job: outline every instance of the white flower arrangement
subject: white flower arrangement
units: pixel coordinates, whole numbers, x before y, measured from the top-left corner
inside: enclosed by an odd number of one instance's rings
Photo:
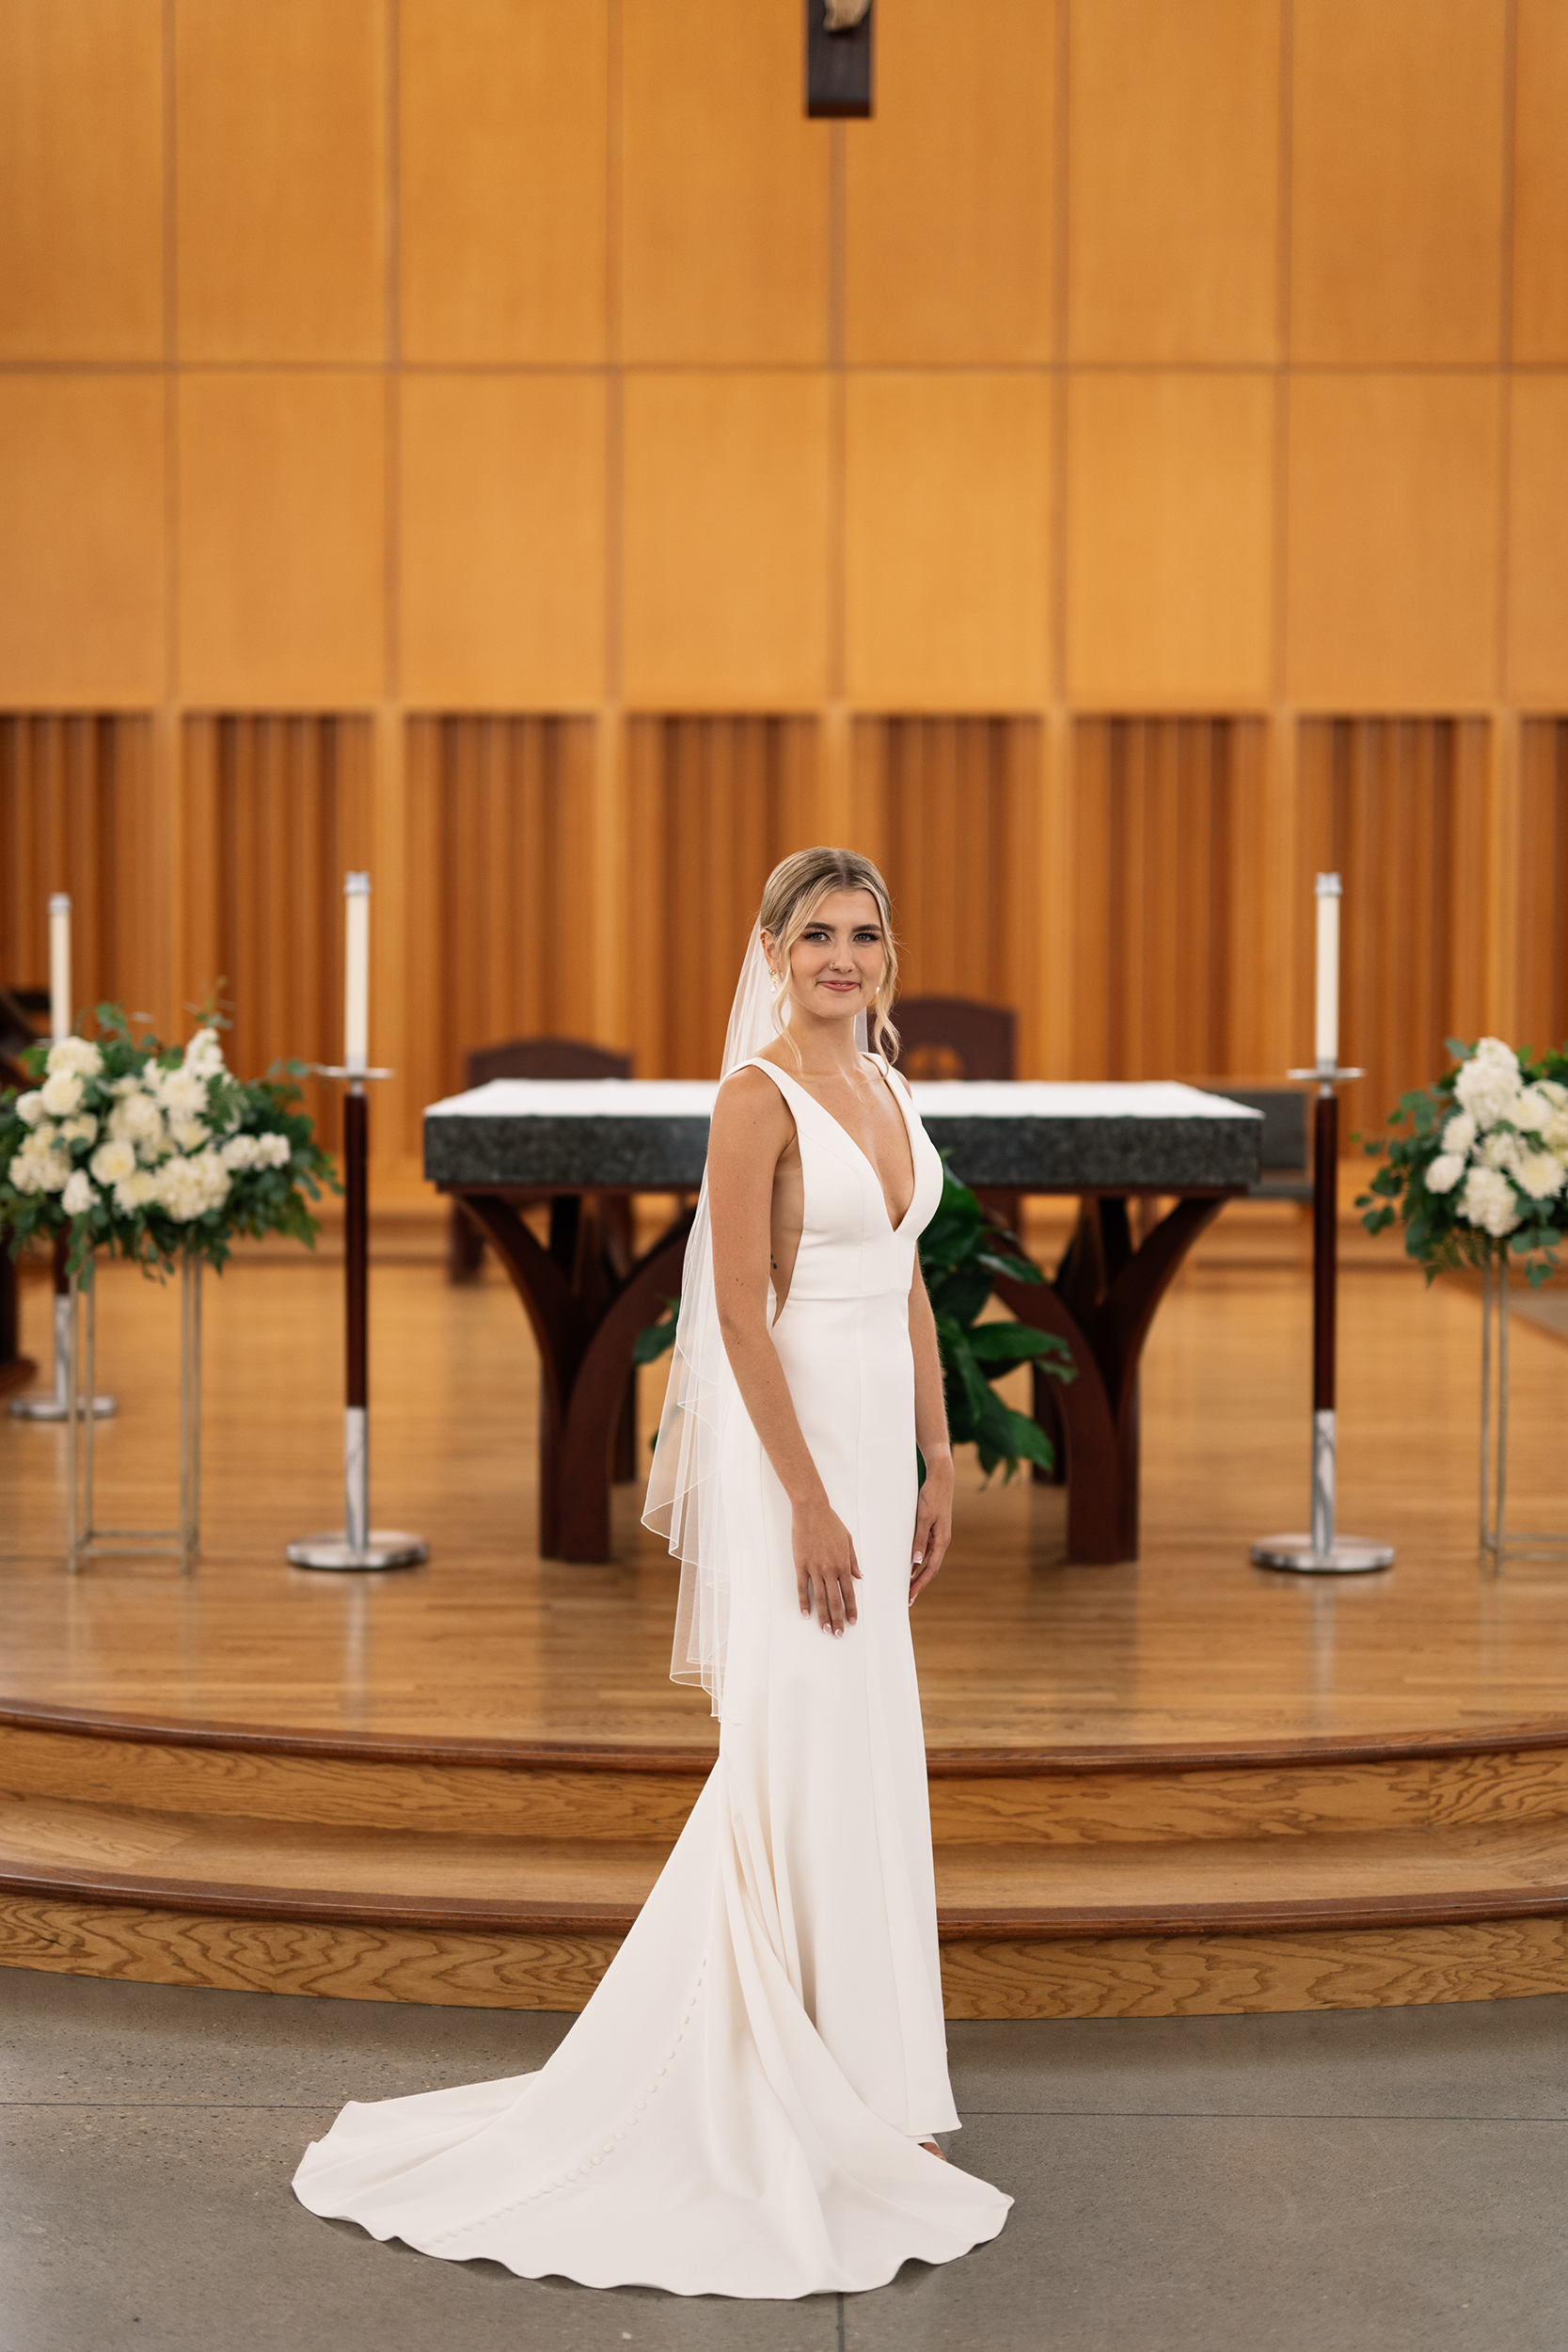
[[[1449,1043],[1458,1063],[1435,1087],[1405,1095],[1388,1123],[1409,1129],[1389,1143],[1369,1144],[1369,1151],[1387,1158],[1358,1204],[1369,1231],[1381,1232],[1399,1216],[1405,1223],[1405,1251],[1424,1263],[1430,1277],[1446,1266],[1476,1264],[1503,1252],[1525,1259],[1530,1283],[1543,1282],[1557,1266],[1557,1248],[1568,1228],[1568,1048],[1539,1057],[1520,1054],[1500,1039],[1487,1038],[1469,1047]]]
[[[103,1246],[158,1270],[193,1248],[215,1265],[224,1263],[233,1236],[281,1230],[311,1244],[317,1230],[307,1202],[337,1179],[298,1103],[297,1065],[283,1066],[260,1082],[242,1083],[229,1071],[215,1025],[203,1025],[184,1048],[164,1048],[150,1035],[135,1041],[119,1008],[99,1008],[100,1041],[71,1036],[24,1057],[35,1087],[0,1102],[0,1228],[8,1229],[13,1255],[31,1238],[70,1232],[71,1268],[89,1271],[92,1252]]]

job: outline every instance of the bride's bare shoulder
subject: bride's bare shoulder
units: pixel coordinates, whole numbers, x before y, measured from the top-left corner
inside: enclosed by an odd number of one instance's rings
[[[791,1117],[779,1088],[759,1069],[748,1063],[734,1072],[721,1084],[713,1116],[713,1133],[740,1132],[755,1134],[760,1130],[777,1130],[781,1135],[793,1127]]]

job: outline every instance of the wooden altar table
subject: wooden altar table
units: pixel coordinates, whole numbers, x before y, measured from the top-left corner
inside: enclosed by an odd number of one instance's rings
[[[1091,1564],[1136,1558],[1138,1535],[1138,1362],[1154,1312],[1187,1251],[1229,1199],[1259,1178],[1260,1118],[1233,1103],[1176,1083],[1073,1085],[1022,1082],[917,1085],[911,1089],[928,1135],[967,1184],[1080,1198],[1079,1225],[1053,1278],[1038,1286],[1004,1281],[997,1290],[1012,1314],[1068,1342],[1079,1372],[1071,1384],[1049,1384],[1067,1456],[1069,1559]],[[702,1180],[714,1083],[613,1081],[499,1081],[431,1105],[424,1117],[425,1176],[462,1203],[491,1243],[517,1291],[538,1343],[541,1361],[540,1549],[545,1557],[587,1563],[609,1557],[611,1460],[636,1336],[677,1292],[690,1213],[680,1214],[636,1263],[618,1263],[606,1243],[596,1204],[603,1194],[695,1192]],[[555,1197],[547,1248],[525,1224],[519,1196],[546,1191]],[[1140,1239],[1129,1203],[1140,1197],[1173,1201]]]

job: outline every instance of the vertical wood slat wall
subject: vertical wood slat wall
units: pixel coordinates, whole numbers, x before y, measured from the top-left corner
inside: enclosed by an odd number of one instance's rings
[[[0,714],[0,982],[41,989],[49,984],[48,898],[62,890],[72,897],[74,924],[73,1010],[79,1011],[109,997],[153,1016],[161,1009],[166,974],[158,922],[160,895],[153,882],[161,852],[154,823],[152,723],[144,714]]]

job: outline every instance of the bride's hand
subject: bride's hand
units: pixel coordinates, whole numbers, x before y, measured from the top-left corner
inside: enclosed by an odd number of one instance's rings
[[[861,1576],[848,1531],[824,1497],[795,1504],[793,1512],[793,1544],[800,1605],[803,1615],[811,1615],[814,1600],[819,1625],[838,1637],[856,1622],[857,1611],[852,1582]]]
[[[909,1597],[911,1604],[937,1574],[951,1539],[954,1473],[951,1454],[927,1460],[926,1476],[917,1502]]]

